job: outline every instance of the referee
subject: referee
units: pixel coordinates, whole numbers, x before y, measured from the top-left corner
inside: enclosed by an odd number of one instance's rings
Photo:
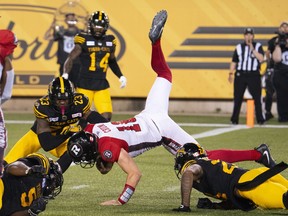
[[[244,93],[247,87],[252,96],[254,100],[256,113],[257,123],[260,125],[264,124],[265,120],[262,112],[261,91],[261,86],[260,65],[264,58],[264,51],[262,45],[258,42],[254,42],[254,30],[251,28],[246,28],[244,31],[244,42],[236,46],[232,59],[230,66],[230,71],[228,80],[231,84],[234,80],[234,106],[232,115],[230,120],[232,124],[237,125],[239,121],[239,116],[243,99]]]

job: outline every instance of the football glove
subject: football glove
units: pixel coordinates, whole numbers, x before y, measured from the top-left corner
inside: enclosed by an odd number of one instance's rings
[[[82,130],[81,126],[77,123],[79,122],[72,124],[67,126],[63,128],[60,134],[63,135],[65,135],[69,133],[69,132],[74,133],[76,133]]]
[[[45,175],[46,169],[41,165],[35,165],[33,166],[27,170],[26,171],[26,175],[34,175],[36,177],[43,177]]]
[[[47,200],[42,197],[39,198],[33,201],[29,209],[28,210],[28,214],[31,216],[36,216],[40,213],[44,211],[46,209],[46,205],[48,202],[48,200]]]
[[[121,82],[120,88],[124,88],[126,85],[127,84],[127,80],[125,76],[121,76],[119,79],[120,84]]]
[[[182,205],[180,205],[180,207],[172,209],[172,211],[183,212],[191,212],[191,211],[190,207]]]
[[[63,73],[62,76],[64,79],[68,79],[69,78],[69,74],[67,73]]]

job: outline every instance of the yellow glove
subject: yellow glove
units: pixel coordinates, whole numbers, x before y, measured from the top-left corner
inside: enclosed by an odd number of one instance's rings
[[[76,133],[82,130],[81,126],[77,124],[79,123],[77,121],[76,123],[66,126],[63,128],[60,134],[63,135],[65,135],[70,132],[72,133]]]

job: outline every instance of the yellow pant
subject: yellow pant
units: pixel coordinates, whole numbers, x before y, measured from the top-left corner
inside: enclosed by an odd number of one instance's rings
[[[80,88],[77,88],[77,92],[80,93],[81,93],[88,97],[89,99],[90,106],[92,106],[92,102],[94,102],[94,105],[96,109],[100,114],[108,112],[111,112],[111,114],[113,110],[112,107],[112,103],[109,89],[101,90],[97,91],[93,90],[89,90]]]
[[[5,157],[4,160],[8,163],[14,162],[20,158],[25,157],[29,154],[37,152],[41,147],[37,134],[35,133],[31,130],[29,130],[13,147],[8,153]],[[67,140],[57,147],[49,152],[50,153],[54,156],[58,158],[62,155],[67,151],[67,146],[68,138]]]
[[[278,174],[277,174],[266,181],[262,184],[251,190],[247,191],[238,191],[241,197],[248,199],[254,202],[255,204],[264,209],[271,209],[280,208],[285,209],[282,198],[284,193],[286,193],[288,189],[288,180],[283,177],[282,175]],[[253,179],[260,174],[269,169],[264,167],[262,168],[253,169],[247,172],[239,178],[239,183],[249,181]]]

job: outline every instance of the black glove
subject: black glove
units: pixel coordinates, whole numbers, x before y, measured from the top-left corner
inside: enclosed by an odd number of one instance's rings
[[[34,175],[36,177],[43,177],[45,174],[46,170],[43,166],[39,165],[35,165],[33,166],[28,170],[27,175]]]
[[[207,209],[211,209],[213,208],[213,204],[210,199],[206,198],[200,198],[198,199],[197,208]]]
[[[46,205],[48,202],[47,200],[42,197],[39,198],[33,201],[29,209],[28,210],[29,215],[32,216],[36,216],[40,213],[44,211],[46,209]]]
[[[230,210],[237,209],[230,200],[224,200],[220,202],[213,202],[209,199],[207,198],[200,198],[198,199],[197,208],[208,209],[215,209],[226,210]]]
[[[180,205],[180,207],[172,209],[172,211],[183,212],[191,212],[191,211],[190,207],[184,206],[185,205]]]

